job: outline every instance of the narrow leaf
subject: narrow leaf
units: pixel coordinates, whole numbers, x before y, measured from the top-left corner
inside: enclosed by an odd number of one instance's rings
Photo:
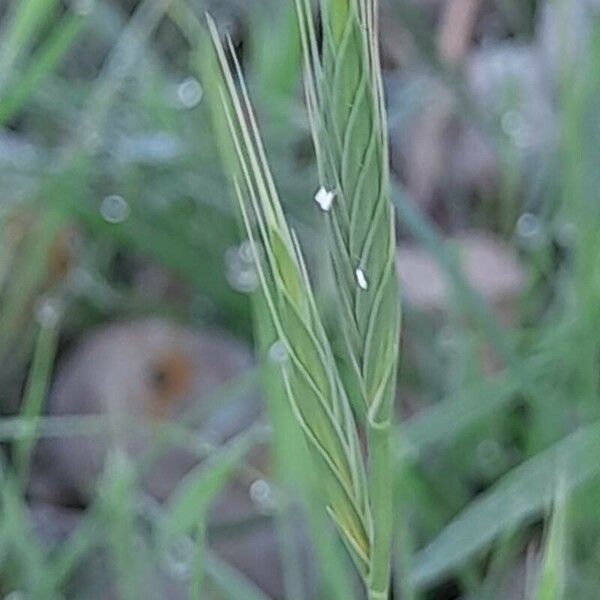
[[[416,585],[424,586],[434,582],[450,572],[454,571],[479,552],[486,549],[500,535],[511,531],[524,523],[539,517],[553,501],[557,477],[561,476],[565,492],[569,494],[578,487],[600,474],[600,462],[596,459],[600,454],[600,424],[594,424],[577,431],[543,452],[514,469],[500,480],[492,489],[478,497],[459,514],[441,533],[434,541],[417,555],[412,577]]]

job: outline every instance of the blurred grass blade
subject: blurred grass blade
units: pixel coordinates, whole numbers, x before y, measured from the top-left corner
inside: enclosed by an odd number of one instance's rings
[[[567,501],[562,483],[559,479],[552,517],[543,552],[543,557],[539,581],[537,589],[532,600],[565,600],[566,582],[567,540]]]
[[[224,600],[270,600],[254,583],[236,569],[222,560],[216,555],[209,551],[206,555],[206,567],[207,573],[214,585],[221,593]]]
[[[240,465],[248,452],[257,440],[257,430],[252,429],[242,434],[222,448],[213,453],[208,460],[192,470],[182,481],[168,502],[164,518],[164,532],[171,535],[180,535],[188,532],[197,525],[201,516],[205,515],[212,502],[225,486],[233,473]]]
[[[88,507],[75,532],[65,541],[56,547],[46,564],[40,587],[43,594],[41,597],[52,597],[52,594],[61,589],[69,582],[71,576],[84,561],[87,556],[97,549],[105,529],[105,525],[102,521],[102,515],[99,499],[92,506]]]
[[[287,137],[285,133],[291,130],[288,120],[290,110],[295,110],[294,104],[296,99],[297,85],[301,64],[298,24],[293,3],[268,0],[261,5],[258,5],[251,23],[254,33],[251,42],[252,62],[254,69],[254,88],[260,96],[260,106],[266,106],[270,117],[276,121],[270,125],[276,135],[282,135],[284,142]],[[275,37],[272,30],[275,26],[279,34]]]
[[[56,350],[57,340],[57,328],[58,318],[55,322],[49,322],[42,325],[38,337],[20,416],[28,425],[28,434],[19,440],[14,447],[14,460],[20,484],[24,485],[27,477],[31,452],[35,444],[37,425],[48,388],[52,372]]]
[[[8,13],[4,18],[4,24],[0,31],[0,95],[4,95],[7,82],[12,75],[13,70],[17,67],[20,60],[30,49],[34,45],[36,37],[40,29],[46,25],[51,14],[56,8],[59,0],[12,0],[8,9]]]
[[[481,295],[470,285],[456,256],[449,251],[442,235],[420,210],[411,201],[397,183],[394,187],[392,198],[401,221],[432,255],[441,266],[460,304],[469,318],[477,321],[495,349],[505,363],[514,369],[524,381],[528,381],[526,375],[520,367],[516,354],[501,326]]]
[[[519,385],[511,376],[509,371],[495,376],[487,381],[481,382],[453,394],[407,420],[399,427],[396,449],[399,460],[407,460],[437,445],[445,446],[450,445],[462,435],[467,429],[488,418],[497,411],[509,404],[514,395],[519,389]]]
[[[7,558],[19,559],[28,577],[28,589],[34,598],[36,587],[44,571],[45,553],[32,530],[28,510],[21,495],[19,486],[11,473],[2,466],[0,472],[0,541],[0,565],[3,573],[10,574],[2,564]]]
[[[192,597],[201,598],[203,594],[206,565],[206,536],[208,512],[212,503],[223,490],[234,472],[244,460],[247,453],[260,438],[259,431],[255,428],[241,434],[222,448],[217,450],[205,461],[185,476],[169,500],[161,525],[162,545],[167,546],[183,536],[191,536],[195,543],[194,557],[192,569]]]
[[[539,516],[554,499],[557,477],[561,477],[566,495],[600,474],[600,462],[596,459],[600,454],[600,425],[596,424],[581,429],[511,471],[496,483],[491,490],[478,497],[459,514],[439,535],[436,539],[417,555],[412,577],[416,585],[423,586],[433,583],[445,575],[460,568],[465,562],[479,552],[484,550],[498,537]]]
[[[106,458],[105,469],[100,486],[102,493],[102,508],[106,518],[108,542],[112,567],[112,576],[115,581],[118,592],[118,597],[124,600],[135,600],[138,595],[137,585],[141,580],[140,575],[143,571],[144,563],[140,555],[135,524],[135,471],[132,463],[124,451],[117,446],[111,447]]]
[[[0,299],[0,360],[4,360],[4,355],[15,342],[22,328],[26,328],[30,323],[30,314],[34,307],[36,296],[49,279],[51,249],[65,223],[65,216],[62,210],[51,208],[40,210],[40,205],[34,205],[39,211],[36,215],[36,220],[27,235],[11,269],[10,285],[6,286]]]
[[[33,57],[32,56],[27,67],[11,85],[9,91],[0,96],[0,125],[13,117],[44,79],[53,72],[78,35],[81,31],[86,19],[82,15],[69,12],[52,31],[49,36]]]
[[[79,128],[79,134],[74,140],[67,158],[71,159],[76,158],[80,149],[89,150],[97,141],[101,124],[105,118],[116,95],[120,89],[126,77],[132,73],[143,57],[144,51],[152,34],[164,16],[172,0],[142,0],[136,7],[135,11],[111,52],[96,82],[87,102]]]

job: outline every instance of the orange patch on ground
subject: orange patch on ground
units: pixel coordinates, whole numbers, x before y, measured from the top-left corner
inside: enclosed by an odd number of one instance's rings
[[[152,395],[149,412],[151,418],[162,419],[167,417],[172,407],[185,395],[191,392],[192,384],[193,367],[190,359],[181,352],[173,351],[166,355],[152,366],[151,381]]]

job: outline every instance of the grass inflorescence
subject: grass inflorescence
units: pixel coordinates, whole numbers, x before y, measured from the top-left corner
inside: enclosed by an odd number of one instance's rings
[[[328,512],[337,525],[372,598],[387,598],[389,585],[392,519],[390,427],[392,418],[400,324],[398,289],[394,267],[395,243],[393,211],[390,203],[386,124],[377,43],[376,2],[353,2],[323,5],[323,58],[317,46],[313,16],[309,3],[296,3],[305,57],[306,93],[321,181],[316,200],[330,216],[330,254],[342,311],[339,325],[344,332],[349,370],[339,368],[314,297],[299,241],[286,220],[233,44],[228,43],[234,66],[233,73],[213,21],[208,19],[223,73],[223,104],[238,162],[236,189],[246,230],[253,247],[261,285],[277,334],[288,355],[283,370],[287,394],[323,477]],[[360,441],[359,431],[367,432],[366,459]]]

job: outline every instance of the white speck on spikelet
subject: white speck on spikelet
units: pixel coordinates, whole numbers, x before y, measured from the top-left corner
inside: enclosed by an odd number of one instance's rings
[[[360,268],[357,268],[355,272],[356,280],[360,288],[365,291],[368,289],[368,283],[365,272]]]
[[[334,201],[335,197],[335,192],[326,190],[322,185],[315,196],[315,200],[322,210],[326,212],[330,211]]]

